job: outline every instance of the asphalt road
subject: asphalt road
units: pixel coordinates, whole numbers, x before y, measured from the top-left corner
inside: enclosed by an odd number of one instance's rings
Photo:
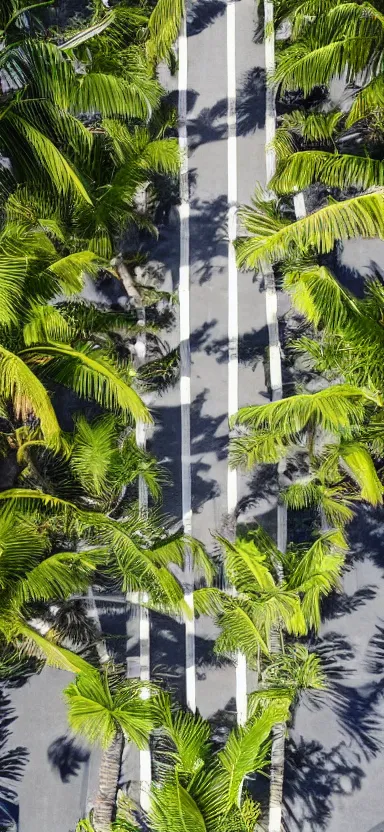
[[[301,703],[288,743],[285,820],[287,832],[382,832],[384,819],[382,730],[384,714],[381,697],[384,668],[383,571],[380,518],[364,512],[354,526],[354,549],[357,559],[346,576],[343,593],[329,606],[319,645],[331,671],[332,689],[326,701]],[[213,550],[212,531],[227,528],[228,288],[227,73],[226,0],[196,0],[188,17],[188,124],[190,180],[190,260],[192,532]],[[8,748],[24,747],[30,755],[21,783],[11,783],[19,799],[19,832],[70,832],[91,803],[97,774],[97,758],[69,736],[61,690],[68,680],[67,674],[47,669],[10,694],[16,720],[8,725]],[[254,0],[236,0],[236,48],[238,203],[249,202],[256,182],[265,183],[264,131],[265,106],[263,45],[255,43],[256,14]],[[266,396],[265,353],[268,342],[263,285],[250,274],[240,274],[238,288],[239,340],[239,405],[264,401]],[[215,631],[209,619],[196,621],[197,706],[203,715],[219,722],[232,721],[234,713],[235,668],[217,663],[212,652]],[[152,404],[156,425],[150,446],[169,469],[174,484],[165,491],[164,510],[178,521],[181,517],[180,392],[177,386]],[[185,653],[183,624],[152,616],[151,661],[153,677],[165,677],[183,699],[185,688]],[[274,533],[276,495],[263,471],[257,471],[250,480],[239,478],[239,523],[249,524],[259,519]],[[179,222],[176,208],[160,229],[160,238],[153,252],[153,263],[162,268],[165,289],[177,289],[179,265]],[[123,766],[123,779],[137,795],[138,756],[129,748]],[[138,620],[132,617],[128,622],[128,654],[133,661],[138,651]],[[127,622],[118,608],[106,618],[108,629],[123,634]],[[359,245],[351,255],[353,265],[368,263]],[[177,324],[166,336],[171,345],[179,341]],[[164,79],[176,102],[177,79]],[[350,279],[351,263],[347,264],[345,273]]]

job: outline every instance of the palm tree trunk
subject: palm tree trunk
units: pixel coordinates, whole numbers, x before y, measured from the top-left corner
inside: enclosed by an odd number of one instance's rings
[[[272,733],[271,768],[270,773],[269,823],[268,832],[281,832],[284,773],[285,759],[285,745],[286,723],[279,723],[273,726]]]
[[[142,300],[139,292],[135,284],[134,278],[131,274],[129,269],[123,261],[122,256],[119,254],[110,262],[115,268],[119,278],[123,285],[129,299],[138,307],[142,307]]]
[[[99,774],[99,779],[98,790],[93,811],[93,823],[95,832],[110,832],[110,827],[114,817],[119,779],[123,746],[123,733],[119,731],[109,748],[103,751]]]

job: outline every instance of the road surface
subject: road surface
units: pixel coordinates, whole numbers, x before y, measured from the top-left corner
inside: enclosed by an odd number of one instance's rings
[[[165,510],[179,522],[187,510],[193,534],[214,550],[213,531],[228,530],[228,514],[238,502],[238,522],[248,524],[259,518],[272,533],[276,526],[276,495],[263,471],[256,471],[250,480],[228,474],[228,408],[264,401],[268,395],[265,374],[265,357],[268,341],[263,284],[250,274],[236,274],[229,242],[233,227],[233,204],[250,201],[256,181],[265,183],[265,96],[264,47],[254,39],[257,22],[254,0],[195,0],[188,15],[185,91],[188,151],[187,206],[181,216],[184,236],[180,246],[180,216],[175,208],[161,230],[153,258],[164,272],[164,288],[176,290],[179,286],[180,266],[186,290],[180,299],[185,380],[153,404],[156,426],[150,445],[172,474],[173,486],[165,491]],[[319,646],[333,666],[333,689],[326,702],[300,705],[288,742],[285,820],[287,832],[381,832],[384,817],[381,691],[384,668],[383,580],[380,518],[364,512],[355,525],[354,542],[358,560],[346,576],[343,594],[329,607]],[[68,675],[48,668],[10,695],[17,719],[9,725],[8,747],[23,746],[30,755],[20,784],[12,784],[19,798],[19,832],[70,832],[92,801],[98,760],[69,736],[61,693]],[[236,686],[234,667],[215,660],[212,650],[215,632],[209,619],[196,620],[194,669],[196,705],[203,715],[219,723],[234,721]],[[154,678],[165,677],[186,701],[186,657],[184,625],[152,615],[151,630],[151,665]],[[129,749],[123,766],[123,780],[130,783],[133,795],[138,793],[139,756]],[[133,667],[138,651],[138,621],[128,621],[129,655]],[[105,621],[109,630],[124,632],[125,620],[122,607],[115,607]],[[165,79],[175,103],[178,99],[178,79]],[[180,341],[180,327],[166,336],[173,345]],[[358,537],[363,526],[368,547]],[[186,258],[185,231],[188,235],[189,251]],[[191,492],[185,489],[190,472]],[[346,667],[340,678],[340,663]]]

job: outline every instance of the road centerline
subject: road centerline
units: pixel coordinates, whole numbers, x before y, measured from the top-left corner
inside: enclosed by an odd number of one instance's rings
[[[228,242],[228,419],[238,411],[238,274],[234,244],[237,234],[237,207],[238,195],[237,172],[237,115],[236,110],[237,102],[236,79],[236,0],[227,0],[226,16],[227,30],[227,155],[228,181],[228,213],[227,220]],[[239,724],[245,724],[247,713],[247,671],[245,657],[239,653],[236,658],[236,704],[237,720]],[[227,510],[231,526],[234,519],[238,500],[238,482],[236,469],[231,469],[228,459],[227,480]]]
[[[187,21],[185,13],[178,43],[178,100],[179,122],[179,145],[181,156],[179,221],[180,225],[179,307],[180,335],[180,376],[181,438],[182,519],[184,531],[188,534],[192,534],[191,469],[191,369],[190,346],[190,226],[188,139],[187,117],[188,60]],[[196,708],[195,639],[195,628],[193,598],[193,570],[190,554],[187,553],[184,573],[185,600],[191,612],[191,617],[185,619],[186,681],[186,704],[194,712]]]

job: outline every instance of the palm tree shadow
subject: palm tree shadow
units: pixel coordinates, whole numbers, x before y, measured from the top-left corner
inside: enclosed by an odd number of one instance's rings
[[[151,679],[171,691],[178,701],[185,705],[185,670],[186,664],[185,641],[185,626],[183,622],[171,617],[151,612]],[[214,651],[214,639],[205,638],[195,635],[195,662],[197,678],[201,681],[205,679],[205,670],[209,667],[221,667],[234,664],[230,658],[219,656]]]
[[[215,712],[209,720],[211,728],[211,739],[215,750],[220,751],[227,741],[229,733],[236,725],[236,702],[234,697],[231,697],[228,701],[224,708],[222,708]]]
[[[378,590],[377,585],[367,585],[358,589],[351,596],[344,592],[333,592],[325,598],[322,604],[322,619],[327,620],[350,614],[354,612],[376,597]]]
[[[297,741],[291,737],[287,742],[284,788],[284,816],[283,827],[286,832],[300,832],[304,829],[319,832],[326,830],[333,811],[334,797],[348,794],[360,788],[365,775],[361,767],[358,752],[352,751],[344,741],[327,750],[316,740],[307,740],[301,736]]]
[[[23,775],[24,770],[29,758],[29,752],[27,748],[23,746],[18,746],[15,748],[8,748],[8,743],[12,733],[10,727],[16,718],[15,711],[11,705],[9,697],[2,691],[0,691],[0,824],[2,820],[1,814],[3,801],[12,803],[17,800],[17,794],[15,790],[7,785],[11,782],[17,782],[21,780]]]
[[[214,22],[216,18],[224,14],[226,10],[226,4],[225,0],[195,0],[193,6],[189,11],[187,17],[188,36],[191,37],[199,34]]]
[[[260,67],[253,67],[244,74],[237,92],[236,108],[237,112],[237,134],[240,136],[245,136],[259,129],[263,129],[265,125],[265,115],[266,99],[265,95],[266,81],[266,76],[265,69]]]
[[[90,756],[90,752],[78,744],[75,739],[67,735],[62,735],[55,740],[49,745],[48,752],[48,759],[53,769],[57,770],[61,780],[64,783],[69,783],[71,778],[78,776],[82,764],[88,762]]]
[[[368,671],[376,676],[384,674],[384,627],[380,624],[376,624],[374,634],[369,641],[366,660],[366,664]]]

